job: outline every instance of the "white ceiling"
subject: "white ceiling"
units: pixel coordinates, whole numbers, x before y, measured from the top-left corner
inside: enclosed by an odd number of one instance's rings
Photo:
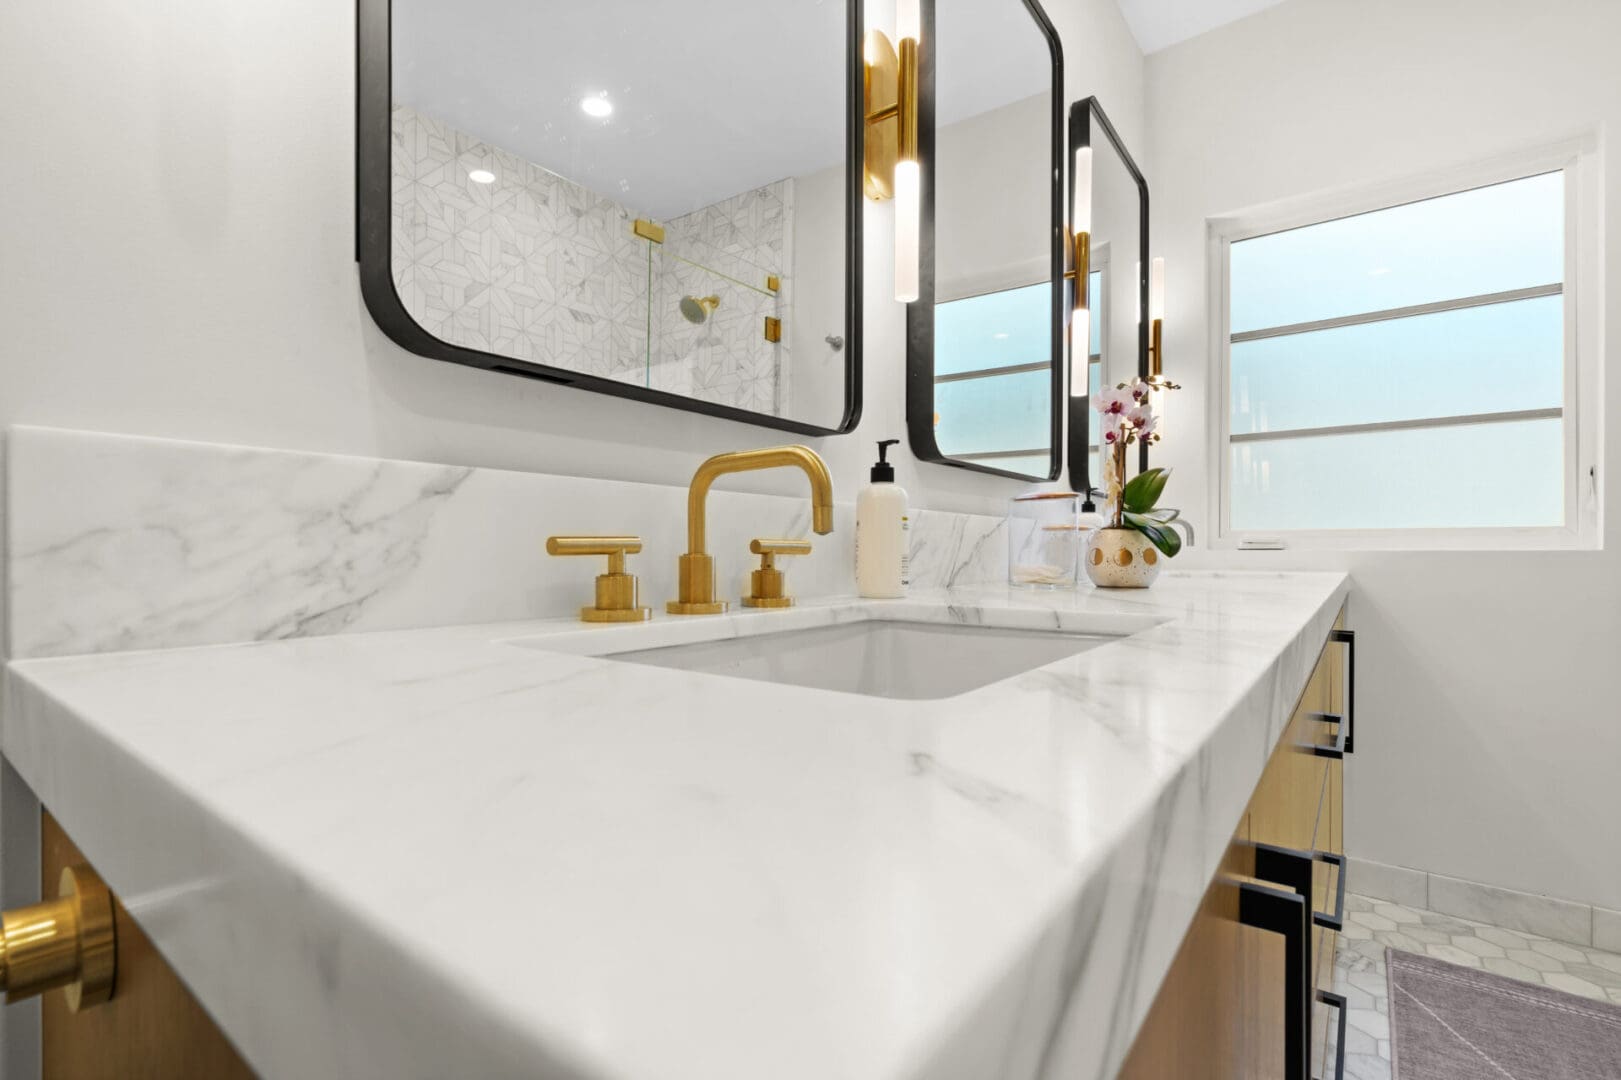
[[[589,187],[642,214],[665,220],[768,183],[842,164],[845,156],[844,53],[847,11],[844,0],[681,0],[596,0],[590,3],[542,3],[535,0],[393,0],[393,99]],[[1020,5],[973,0],[937,0],[938,122],[948,123],[1040,93],[1051,85],[1047,43]],[[578,106],[582,96],[606,92],[616,109],[605,121],[586,117]]]
[[[1139,46],[1146,55],[1215,29],[1275,5],[1283,0],[1116,0]]]

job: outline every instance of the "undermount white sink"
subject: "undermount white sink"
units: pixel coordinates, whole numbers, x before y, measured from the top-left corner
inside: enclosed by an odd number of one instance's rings
[[[852,619],[849,612],[818,617],[814,611],[732,617],[559,633],[514,640],[513,645],[685,671],[894,699],[921,700],[953,697],[1116,641],[1157,621],[1129,617],[1091,618],[1076,626],[1033,626],[1019,618],[1010,619],[1015,625],[959,624],[882,608]]]
[[[932,699],[954,696],[1110,642],[1113,636],[903,621],[868,621],[615,653],[608,658],[620,661],[820,689],[899,699]]]

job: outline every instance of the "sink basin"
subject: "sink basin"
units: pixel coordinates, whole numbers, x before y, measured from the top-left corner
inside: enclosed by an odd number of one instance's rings
[[[899,699],[934,699],[954,696],[1116,640],[1114,636],[904,621],[870,621],[620,652],[607,656],[613,660],[828,690]]]
[[[564,630],[507,641],[514,646],[699,673],[895,699],[922,700],[955,696],[1085,652],[1155,625],[1158,619],[1120,613],[1054,613],[1049,611],[978,609],[972,625],[941,618],[946,607],[888,602],[871,608],[811,608],[622,626]]]

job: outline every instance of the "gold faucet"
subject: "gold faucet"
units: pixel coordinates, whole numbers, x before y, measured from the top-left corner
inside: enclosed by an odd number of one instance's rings
[[[703,462],[696,471],[689,489],[688,510],[688,551],[679,558],[679,582],[678,599],[668,602],[667,611],[672,614],[718,614],[727,611],[728,603],[715,598],[713,557],[706,553],[706,498],[712,483],[720,476],[731,473],[792,466],[803,470],[810,481],[814,532],[825,535],[833,530],[832,482],[826,464],[815,452],[804,446],[792,445],[716,455]]]

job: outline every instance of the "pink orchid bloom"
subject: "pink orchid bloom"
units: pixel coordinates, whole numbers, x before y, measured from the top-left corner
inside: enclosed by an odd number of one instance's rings
[[[1135,403],[1129,391],[1114,388],[1100,390],[1093,403],[1095,409],[1106,416],[1123,414]]]

